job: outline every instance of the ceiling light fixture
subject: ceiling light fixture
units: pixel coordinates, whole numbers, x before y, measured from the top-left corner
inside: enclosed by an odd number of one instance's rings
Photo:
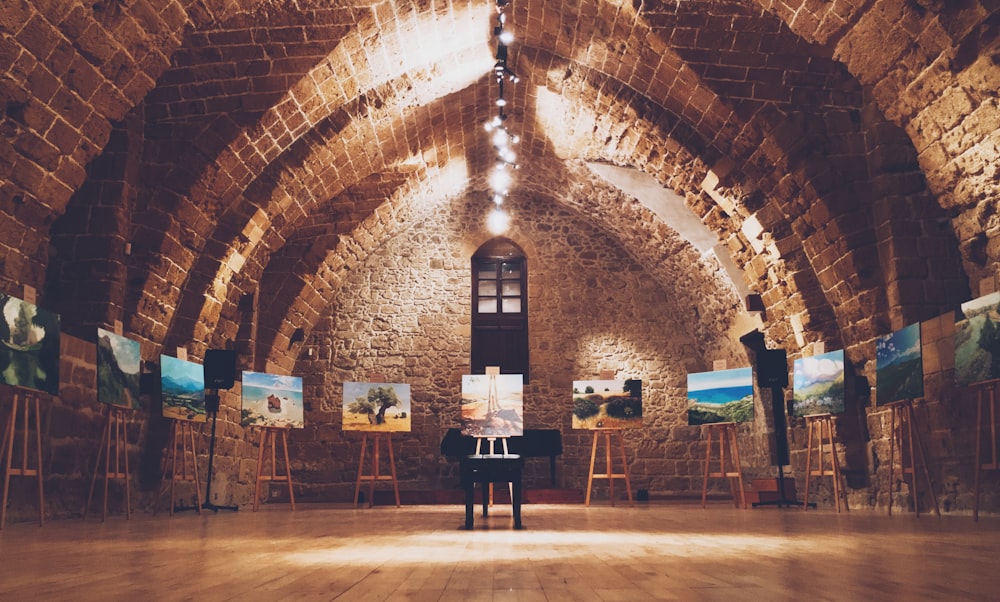
[[[510,0],[495,0],[497,23],[492,32],[497,41],[496,60],[493,71],[498,91],[498,97],[495,103],[497,114],[484,125],[496,153],[496,164],[489,180],[491,191],[490,196],[494,205],[488,217],[488,226],[491,232],[498,235],[506,231],[510,222],[510,217],[501,206],[509,194],[512,181],[511,171],[517,168],[516,155],[512,147],[519,142],[519,137],[511,134],[504,124],[508,116],[505,110],[507,103],[504,93],[505,82],[517,83],[518,79],[507,63],[509,54],[508,49],[514,38],[512,33],[504,28],[507,17],[506,11],[510,8]]]

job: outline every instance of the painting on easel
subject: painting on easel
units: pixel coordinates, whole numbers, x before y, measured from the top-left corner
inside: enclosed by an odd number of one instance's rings
[[[800,417],[819,414],[837,414],[845,411],[845,375],[844,350],[838,350],[809,357],[796,359],[793,363],[793,396],[792,415]]]
[[[411,428],[411,388],[409,384],[394,383],[354,382],[345,382],[343,386],[343,431],[391,432],[409,432]]]
[[[643,422],[642,407],[642,380],[628,380],[595,380],[573,381],[573,390],[572,429],[621,428],[640,428]]]
[[[988,381],[1000,379],[1000,291],[964,303],[956,314],[955,331],[955,383],[959,386],[967,386]]]
[[[883,405],[899,401],[918,399],[923,396],[923,374],[920,323],[915,323],[896,332],[880,337],[876,342],[876,405]]]
[[[60,316],[26,301],[0,293],[0,371],[0,384],[4,384],[47,392],[52,395],[59,394]]]
[[[140,343],[129,339],[113,332],[98,328],[97,333],[97,397],[99,402],[132,409],[141,409],[142,405],[140,395]]]
[[[462,435],[476,437],[507,437],[523,435],[523,376],[519,374],[505,374],[487,375],[462,375],[461,430]]]
[[[160,355],[161,378],[162,415],[167,418],[197,422],[207,422],[207,417],[205,403],[205,386],[203,366],[192,362],[175,358],[171,356]]]
[[[749,422],[753,420],[753,373],[751,367],[699,373],[689,373],[687,377],[688,401],[688,424],[692,426],[723,422]]]
[[[282,428],[304,428],[303,382],[301,377],[276,375],[249,371],[243,371],[241,381],[241,425],[252,426]]]

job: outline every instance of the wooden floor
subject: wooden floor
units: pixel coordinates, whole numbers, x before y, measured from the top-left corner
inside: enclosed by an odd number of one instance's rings
[[[497,505],[486,520],[477,515],[474,531],[459,530],[465,515],[461,505],[356,508],[300,504],[294,513],[285,506],[273,506],[259,512],[188,513],[113,517],[103,524],[95,519],[10,524],[0,534],[0,600],[399,600],[570,600],[574,601],[717,600],[1000,600],[1000,518],[983,516],[977,524],[969,516],[887,515],[855,510],[839,515],[831,510],[763,509],[737,510],[728,504],[653,503],[635,506],[525,505],[523,513],[525,531],[511,531],[510,507]]]

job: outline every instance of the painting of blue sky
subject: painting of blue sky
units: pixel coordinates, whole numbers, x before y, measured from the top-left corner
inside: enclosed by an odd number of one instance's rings
[[[753,420],[753,378],[752,367],[698,373],[689,373],[687,377],[688,401],[688,425],[697,425],[722,422],[748,422]]]
[[[818,414],[833,414],[843,412],[845,408],[844,367],[844,350],[838,350],[810,357],[795,359],[793,363],[793,399],[792,416],[804,416]]]
[[[899,401],[918,399],[923,396],[923,379],[920,324],[916,323],[890,334],[880,337],[876,342],[876,405],[883,405]]]

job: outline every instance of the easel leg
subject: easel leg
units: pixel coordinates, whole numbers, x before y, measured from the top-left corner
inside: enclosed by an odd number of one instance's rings
[[[710,472],[712,437],[713,430],[710,426],[707,431],[705,463],[703,482],[702,503],[703,508],[706,508],[707,492],[708,481]]]
[[[805,478],[805,489],[804,493],[803,510],[806,511],[809,505],[810,479],[811,475],[811,462],[813,450],[814,420],[807,418],[807,438]],[[779,495],[781,497],[785,496],[783,490]]]
[[[849,510],[847,505],[846,492],[842,486],[839,461],[833,441],[834,441],[833,426],[832,418],[826,418],[824,421],[829,439],[830,445],[830,457],[833,476],[833,486],[837,512],[839,513],[841,508],[841,496],[844,496],[844,505],[845,511]]]
[[[3,445],[3,451],[5,455],[5,465],[2,503],[0,503],[0,529],[4,528],[6,520],[6,513],[9,491],[9,486],[11,473],[14,433],[19,399],[17,393],[14,393],[11,411],[8,418],[5,430]]]
[[[368,438],[368,433],[364,432],[362,436],[361,447],[359,458],[358,468],[356,482],[353,505],[355,509],[357,508],[359,496],[361,481]]]
[[[982,471],[982,461],[981,454],[983,422],[982,424],[983,406],[986,402],[983,389],[981,389],[977,400],[976,443],[974,474],[974,509],[973,516],[975,522],[978,522],[980,491],[980,475]],[[992,403],[994,394],[994,390],[991,386],[989,390],[989,397]]]
[[[130,474],[128,456],[128,443],[126,426],[123,414],[119,410],[118,415],[118,422],[120,433],[118,441],[118,450],[123,458],[124,468],[125,504],[126,514],[126,520],[130,520],[130,510],[131,506],[130,499]]]
[[[268,441],[270,432],[267,428],[261,429],[261,435],[257,461],[257,467],[253,511],[257,512],[259,508],[260,495],[263,467],[264,451]]]
[[[921,465],[925,480],[932,499],[936,516],[940,517],[940,512],[938,503],[925,458],[921,439],[919,437],[919,430],[914,431],[911,425],[911,432],[916,442],[917,457]],[[914,419],[914,411],[911,405],[907,407],[910,415],[910,422],[912,426]],[[918,506],[918,500],[915,495],[914,500],[914,506]],[[915,467],[914,465],[914,484],[917,479]],[[914,443],[911,438],[911,450]],[[913,491],[916,492],[916,487]]]
[[[282,441],[285,464],[286,472],[285,476],[287,481],[289,493],[291,508],[294,513],[295,509],[295,504],[293,486],[291,475],[289,457],[287,446],[287,429],[281,430],[282,436]]]
[[[891,406],[890,433],[890,451],[889,466],[890,470],[889,481],[889,489],[888,516],[892,515],[894,481],[895,471],[895,465],[894,461],[895,455],[895,450],[899,436],[896,429],[896,423],[898,411],[897,406]]]
[[[387,434],[387,444],[390,462],[390,467],[395,500],[397,508],[401,506],[400,499],[396,468],[392,443],[392,436],[391,432]]]
[[[611,435],[610,431],[604,431],[606,452],[606,467],[609,486],[609,495],[611,507],[614,507],[615,503],[614,481],[613,474]]]
[[[36,429],[36,462],[37,460],[36,474],[38,486],[39,504],[39,526],[44,525],[44,501],[43,478],[41,442],[41,427],[39,402],[36,396],[33,401]],[[25,436],[27,441],[27,427]],[[27,426],[27,419],[24,424]]]
[[[109,441],[111,425],[111,411],[109,407],[109,412],[102,432],[101,441],[96,456],[87,501],[83,513],[83,519],[86,520],[90,507],[98,473],[102,451],[109,450]]]
[[[198,514],[202,512],[200,497],[199,497],[201,489],[197,461],[196,443],[193,425],[188,424],[188,430],[190,442],[192,462],[194,483],[195,484],[194,499]]]
[[[747,508],[745,496],[745,489],[742,476],[741,463],[737,441],[737,434],[734,426],[727,429],[730,437],[731,454],[731,458],[734,464],[734,471],[736,474],[736,482],[738,486],[738,507]]]
[[[593,482],[596,454],[598,442],[598,431],[593,431],[593,440],[591,457],[590,462],[589,475],[585,501],[585,506],[589,507]]]
[[[375,482],[379,479],[380,469],[380,446],[381,438],[379,433],[376,433],[373,440],[373,452],[372,457],[373,463],[372,478],[369,484],[368,508],[373,507],[374,501],[374,496]]]
[[[619,446],[623,468],[623,477],[625,482],[628,501],[630,507],[634,506],[634,502],[631,489],[629,469],[625,450],[623,434],[621,431],[617,431]]]

